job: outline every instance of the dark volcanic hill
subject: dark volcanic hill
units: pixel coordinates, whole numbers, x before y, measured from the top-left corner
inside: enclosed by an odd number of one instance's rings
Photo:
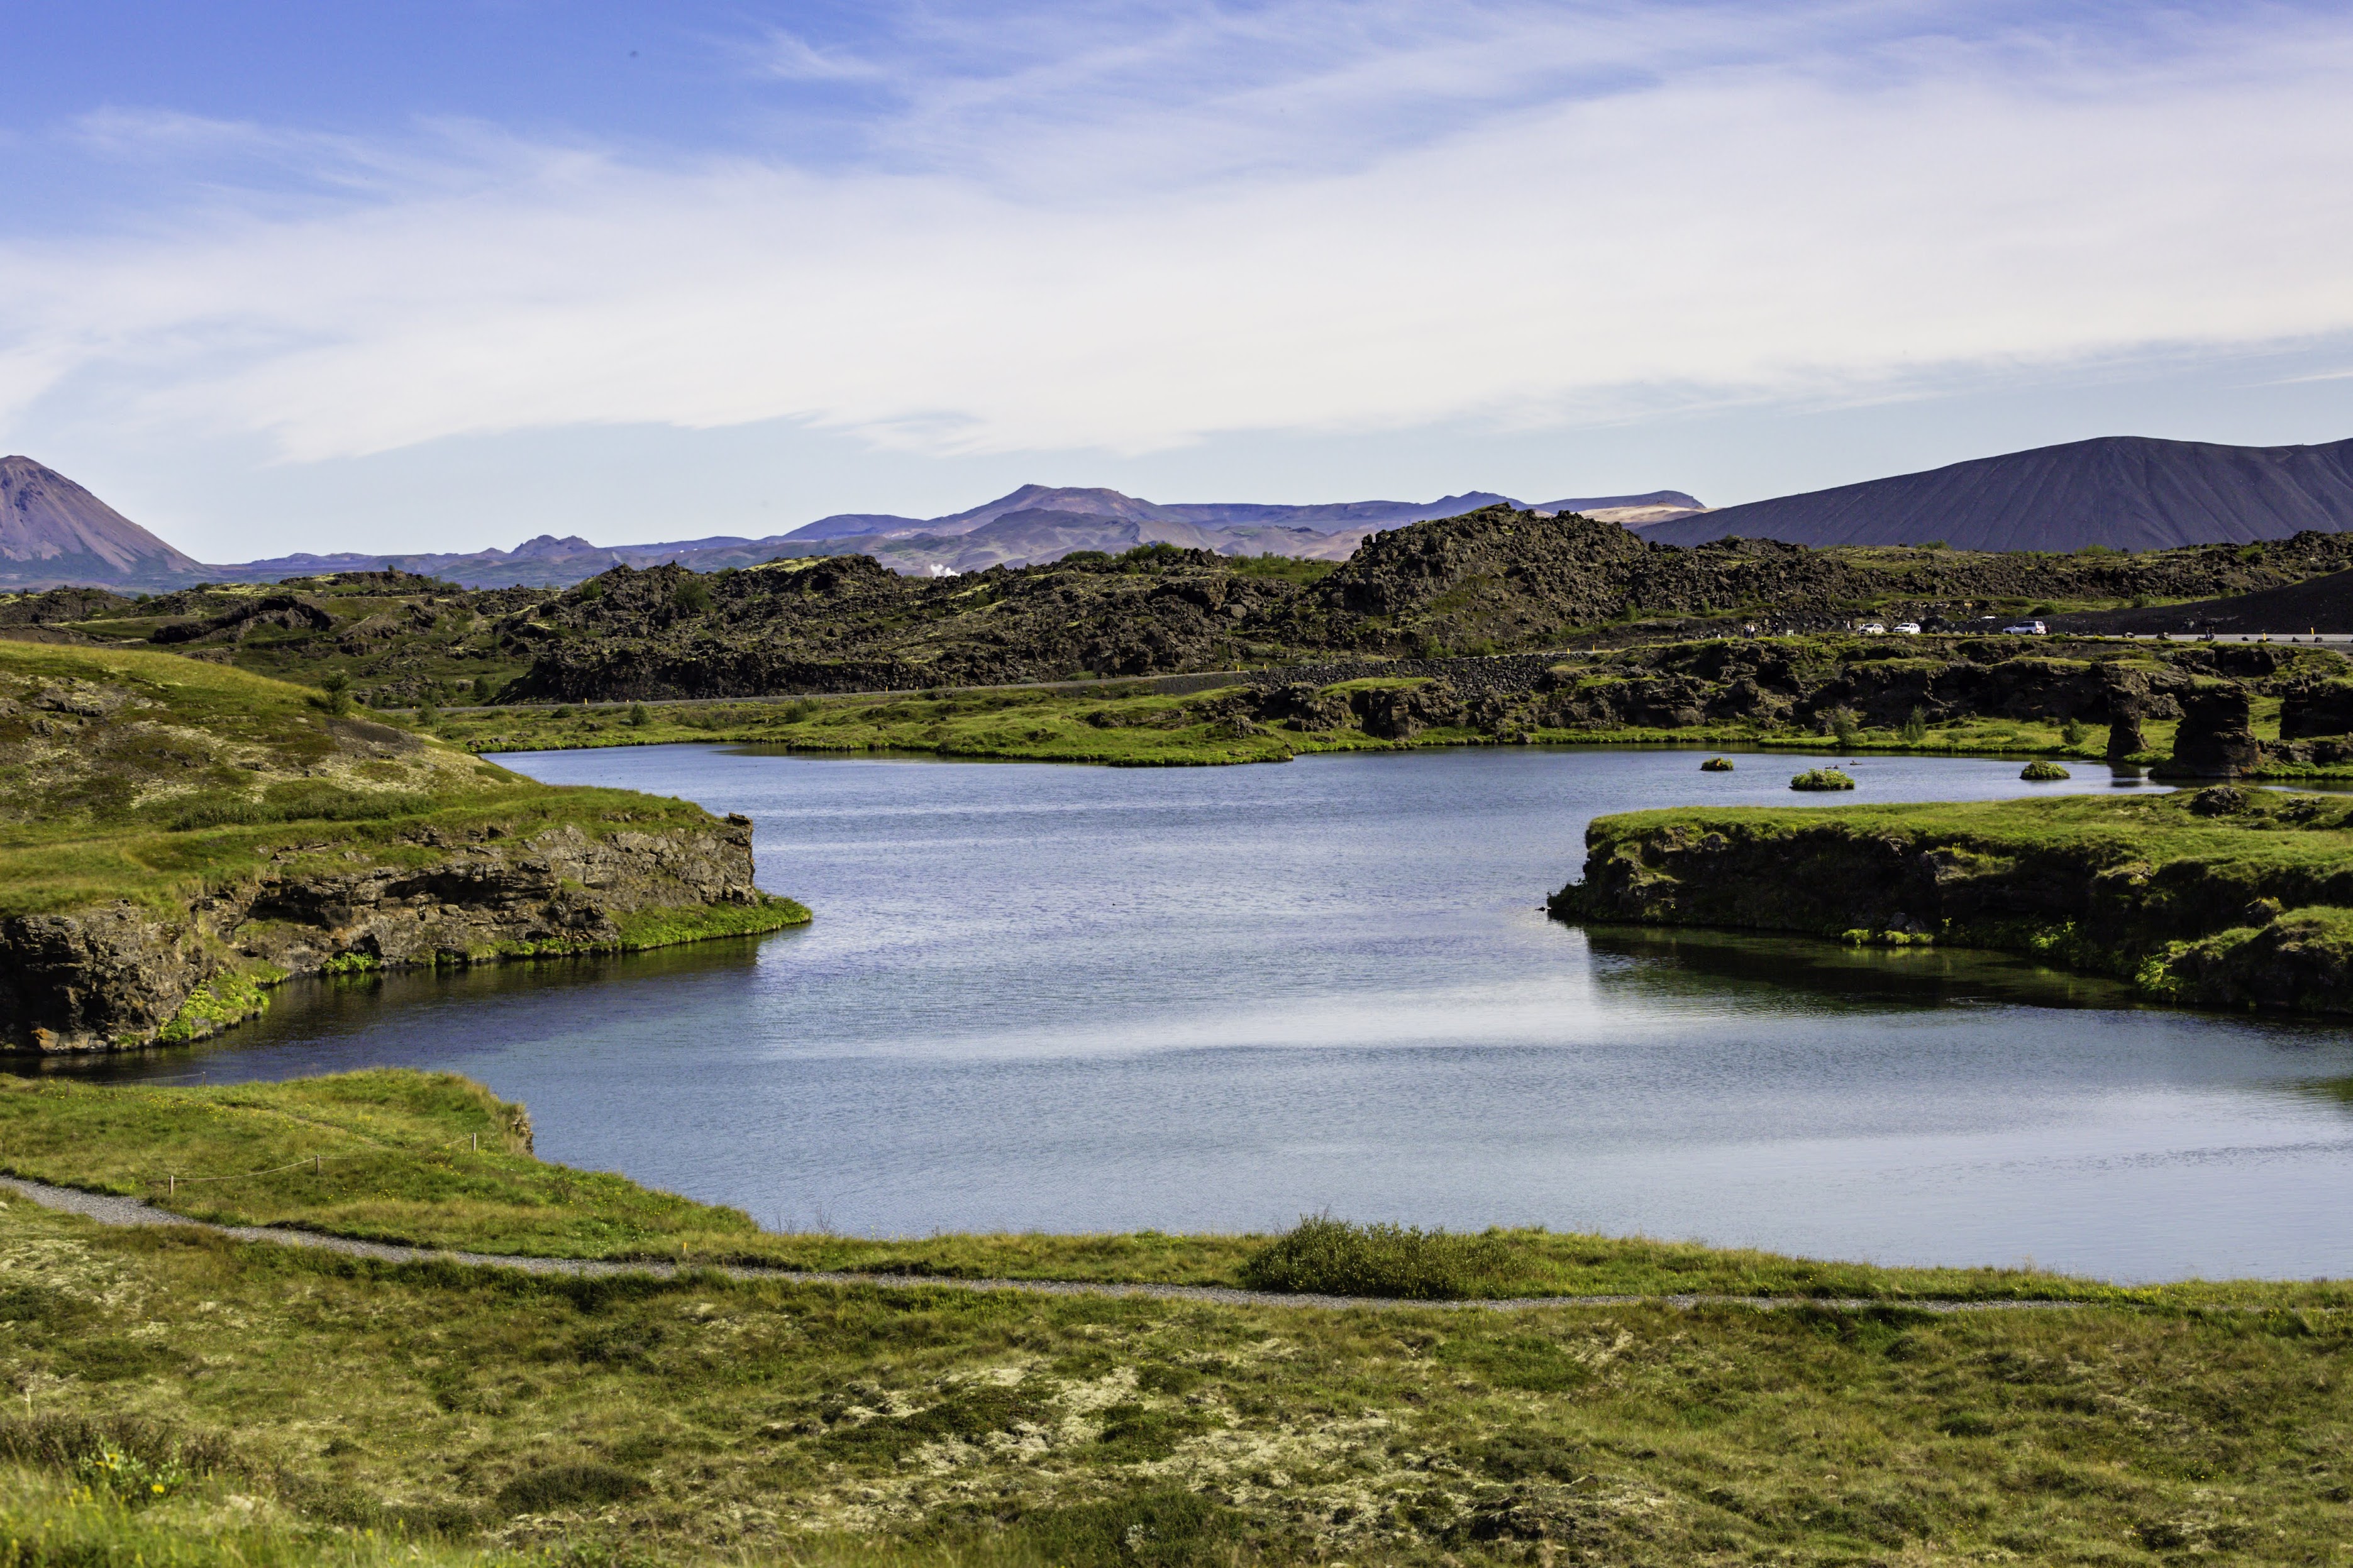
[[[1956,464],[1943,468],[1730,507],[1645,528],[1645,538],[1685,546],[1727,537],[1768,538],[1813,545],[1943,543],[1958,550],[2069,552],[2093,545],[2135,550],[2286,538],[2303,530],[2341,531],[2353,526],[2353,440],[2307,447],[2248,447],[2136,437],[2104,437]]]
[[[183,584],[202,572],[200,564],[124,517],[83,487],[27,457],[0,457],[0,587],[39,588],[67,584],[168,586]]]

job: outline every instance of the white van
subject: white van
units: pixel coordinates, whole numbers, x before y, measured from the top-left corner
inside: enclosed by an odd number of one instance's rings
[[[2037,636],[2047,635],[2047,626],[2038,619],[2009,626],[2004,628],[2005,635],[2031,635]]]

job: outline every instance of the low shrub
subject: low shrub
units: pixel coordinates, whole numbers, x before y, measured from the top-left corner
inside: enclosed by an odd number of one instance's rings
[[[1428,1300],[1458,1300],[1473,1295],[1501,1273],[1507,1262],[1507,1249],[1498,1238],[1386,1224],[1360,1225],[1320,1215],[1303,1217],[1296,1227],[1246,1260],[1241,1270],[1244,1283],[1255,1289],[1299,1293]]]
[[[2037,760],[2026,764],[2020,776],[2021,780],[2029,782],[2048,782],[2067,780],[2073,776],[2067,768],[2047,760]]]
[[[1731,758],[1716,756],[1704,760],[1701,765],[1701,770],[1713,773],[1735,772],[1735,764]]]
[[[1818,792],[1851,790],[1856,787],[1853,779],[1839,769],[1824,767],[1810,770],[1793,776],[1789,788],[1799,791]]]
[[[641,1478],[609,1466],[591,1462],[560,1465],[529,1471],[510,1480],[498,1492],[495,1503],[506,1514],[543,1513],[566,1507],[595,1506],[625,1500],[644,1493],[649,1487]]]

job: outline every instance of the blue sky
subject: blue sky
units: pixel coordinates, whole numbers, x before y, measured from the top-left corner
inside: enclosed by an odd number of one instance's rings
[[[1529,498],[1675,487],[1721,504],[2091,435],[2124,432],[2270,445],[2353,435],[2353,16],[2342,5],[1369,4],[898,5],[427,0],[406,4],[0,4],[13,64],[0,122],[0,447],[47,460],[206,560],[322,549],[470,548],[554,531],[612,542],[779,531],[831,510],[949,511],[1024,482],[1103,484],[1167,500],[1414,498],[1482,487]]]

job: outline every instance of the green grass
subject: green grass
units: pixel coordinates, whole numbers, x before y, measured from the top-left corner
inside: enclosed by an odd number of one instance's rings
[[[443,716],[437,732],[453,743],[478,752],[725,741],[812,752],[923,752],[945,756],[1137,765],[1184,765],[1286,761],[1298,750],[1293,738],[1267,731],[1237,735],[1229,725],[1192,713],[1187,699],[1144,695],[1109,684],[1101,695],[1021,690],[862,699],[807,699],[788,702],[647,705],[645,723],[631,723],[628,705],[575,709],[516,708]]]
[[[494,827],[512,837],[528,837],[549,828],[576,826],[596,838],[621,831],[651,831],[707,823],[708,814],[691,803],[623,791],[575,786],[532,786],[412,815],[335,824],[330,834],[309,823],[170,832],[137,830],[0,846],[0,914],[40,913],[122,900],[164,911],[181,910],[190,899],[247,879],[265,861],[286,875],[351,870],[354,858],[370,866],[417,867],[447,859],[447,851],[418,838],[427,827],[458,836]]]
[[[709,816],[690,803],[622,791],[546,786],[368,714],[335,715],[322,694],[222,666],[159,653],[0,642],[0,915],[43,913],[121,900],[162,912],[183,910],[189,900],[251,878],[265,863],[285,871],[427,864],[446,854],[422,839],[429,828],[458,835],[491,828],[523,837],[554,826],[576,826],[592,837],[706,823]]]
[[[144,1192],[155,1164],[220,1173],[320,1155],[324,1171],[180,1191],[179,1206],[233,1218],[417,1233],[489,1250],[522,1240],[697,1258],[754,1241],[805,1261],[1116,1279],[1205,1278],[1299,1268],[1371,1283],[1560,1280],[1636,1287],[1810,1286],[1881,1300],[1865,1310],[1545,1306],[1502,1312],[1405,1304],[1377,1311],[730,1279],[710,1272],[584,1280],[438,1263],[383,1264],[165,1228],[114,1232],[11,1198],[0,1206],[0,1536],[17,1563],[155,1565],[862,1563],[1075,1565],[1578,1561],[1625,1563],[2157,1560],[2151,1553],[2319,1563],[2353,1531],[2351,1294],[2338,1285],[2202,1284],[2131,1290],[2042,1276],[1870,1268],[1516,1230],[1455,1236],[1315,1221],[1285,1237],[757,1237],[745,1216],[531,1160],[522,1111],[448,1075],[375,1072],[275,1085],[196,1089],[12,1081],[0,1090],[0,1154],[19,1173]],[[1935,1315],[1904,1306],[1907,1293],[1968,1294],[1969,1285],[2084,1299],[2083,1308]]]
[[[1850,791],[1855,787],[1853,779],[1848,774],[1835,768],[1822,767],[1805,771],[1792,777],[1789,786],[1793,791],[1810,792]]]
[[[1509,1291],[1514,1247],[1498,1233],[1476,1237],[1388,1224],[1359,1225],[1323,1215],[1304,1218],[1296,1227],[1251,1255],[1244,1263],[1241,1278],[1252,1288],[1266,1290],[1445,1301]]]
[[[1311,1219],[1286,1235],[957,1235],[894,1239],[765,1232],[744,1212],[645,1189],[621,1176],[543,1163],[530,1154],[528,1117],[456,1075],[383,1069],[267,1084],[194,1088],[90,1084],[57,1077],[0,1078],[0,1172],[42,1181],[143,1198],[178,1213],[223,1224],[292,1226],[356,1237],[522,1255],[743,1263],[946,1279],[1008,1278],[1184,1284],[1429,1297],[1708,1293],[1804,1298],[2207,1301],[2217,1286],[2130,1289],[2028,1269],[1881,1268],[1656,1240],[1505,1228],[1466,1236]],[[2353,1292],[2336,1285],[2227,1288],[2282,1304],[2353,1305]]]
[[[2086,1310],[1939,1316],[1904,1310],[1543,1308],[1504,1313],[1406,1307],[1378,1312],[732,1281],[717,1277],[582,1281],[438,1265],[383,1265],[164,1230],[113,1233],[14,1201],[0,1212],[1,1363],[43,1422],[137,1426],[211,1458],[185,1490],[142,1509],[74,1497],[74,1445],[0,1468],[0,1533],[42,1546],[18,1562],[180,1563],[375,1562],[1217,1563],[1315,1561],[1430,1564],[1567,1559],[1630,1565],[1729,1562],[2151,1561],[2159,1551],[2256,1563],[2324,1563],[2353,1529],[2345,1456],[2353,1421],[2342,1368],[2353,1341],[2339,1312]]]
[[[2105,763],[2106,728],[2041,720],[1978,716],[1948,721],[1910,736],[1902,725],[1855,728],[1843,739],[1787,725],[1726,720],[1689,727],[1547,728],[1525,714],[1491,731],[1439,725],[1401,740],[1372,736],[1353,722],[1321,731],[1278,723],[1256,725],[1244,734],[1208,712],[1217,693],[1167,697],[1134,683],[1106,681],[1088,691],[1021,688],[868,698],[811,697],[789,700],[510,707],[442,714],[434,733],[474,753],[723,741],[810,752],[910,752],[957,757],[1132,765],[1190,765],[1283,761],[1317,752],[1500,743],[1602,746],[1683,745],[1816,752],[2017,757]],[[2274,761],[2263,777],[2353,780],[2353,765],[2299,765]],[[2150,720],[2142,725],[2149,749],[2134,759],[2146,765],[2169,756],[2175,721]],[[1373,677],[1324,687],[1332,694],[1429,685],[1428,677]],[[2264,697],[2253,705],[2257,735],[2276,740],[2279,700]],[[1624,674],[1599,664],[1582,680],[1606,685],[1622,682]],[[1780,639],[1800,660],[1822,653],[1804,639]],[[1573,678],[1588,666],[1569,662],[1557,668]]]

